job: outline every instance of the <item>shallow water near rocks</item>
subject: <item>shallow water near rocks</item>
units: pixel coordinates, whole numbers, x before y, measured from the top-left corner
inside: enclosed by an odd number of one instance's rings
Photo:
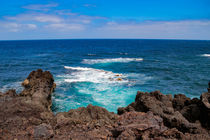
[[[199,97],[201,93],[206,91],[207,84],[210,79],[210,41],[195,41],[173,40],[42,40],[38,41],[0,41],[0,91],[5,91],[11,88],[15,88],[19,93],[22,89],[20,85],[30,72],[39,68],[50,71],[53,75],[57,86],[55,93],[53,93],[53,106],[52,108],[54,112],[66,111],[91,104],[104,107],[110,111],[116,112],[117,108],[121,106],[125,106],[134,101],[137,90],[148,91],[159,90],[166,94],[171,94],[182,93],[190,97]]]

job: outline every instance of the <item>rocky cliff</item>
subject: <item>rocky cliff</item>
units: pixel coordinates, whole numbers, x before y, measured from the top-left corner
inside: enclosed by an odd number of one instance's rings
[[[210,91],[208,88],[208,92],[202,94],[200,99],[191,99],[181,94],[175,95],[174,98],[170,95],[165,95],[157,91],[149,93],[145,92],[138,92],[135,101],[126,107],[118,109],[118,114],[112,113],[101,107],[90,105],[76,109],[73,109],[68,112],[62,112],[54,115],[50,108],[52,103],[51,96],[56,86],[52,75],[47,71],[38,70],[30,73],[30,74],[22,84],[24,90],[18,94],[14,90],[10,90],[5,93],[0,93],[0,139],[11,140],[37,139],[74,140],[102,139],[107,140],[117,139],[121,140],[152,139],[160,140],[165,139],[195,139],[206,140],[210,139]]]

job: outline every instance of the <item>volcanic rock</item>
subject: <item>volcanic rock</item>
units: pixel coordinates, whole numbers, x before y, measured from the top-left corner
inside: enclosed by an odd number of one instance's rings
[[[158,91],[147,93],[149,92],[138,92],[136,96],[135,102],[131,103],[131,104],[124,108],[119,108],[118,110],[118,114],[121,115],[125,113],[126,112],[131,112],[135,111],[140,112],[153,112],[155,116],[156,115],[160,116],[163,120],[165,126],[169,128],[175,128],[182,133],[199,134],[209,135],[209,113],[208,102],[209,104],[208,98],[209,94],[207,93],[202,94],[201,99],[192,99],[188,98],[184,95],[178,94],[180,95],[175,95],[173,99],[170,95],[165,95],[161,93]],[[202,104],[203,101],[203,106]]]
[[[72,109],[67,112],[60,112],[55,115],[51,110],[52,101],[51,97],[56,85],[50,72],[39,70],[31,72],[21,85],[25,88],[21,93],[17,94],[15,90],[10,90],[5,93],[0,93],[0,139],[11,140],[26,140],[30,139],[41,140],[45,139],[68,140],[116,140],[132,140],[141,139],[146,140],[151,139],[158,140],[173,139],[206,140],[210,139],[209,125],[210,111],[210,106],[209,102],[210,98],[210,93],[203,93],[199,99],[195,98],[191,99],[181,94],[175,95],[173,99],[171,95],[165,95],[159,92],[161,91],[147,92],[138,92],[136,96],[135,101],[126,107],[122,107],[118,109],[118,114],[111,112],[109,112],[104,108],[96,106],[90,105],[76,109]]]
[[[43,72],[42,70],[32,71],[31,73],[24,82],[23,85],[25,88],[20,94],[16,94],[15,90],[10,90],[0,96],[0,128],[1,132],[0,135],[0,139],[29,139],[38,136],[38,134],[33,136],[32,135],[29,130],[37,132],[37,126],[43,123],[47,124],[51,127],[49,123],[53,118],[53,114],[50,108],[51,104],[51,95],[53,90],[54,80],[52,75],[48,72]],[[40,134],[39,137],[40,139]]]

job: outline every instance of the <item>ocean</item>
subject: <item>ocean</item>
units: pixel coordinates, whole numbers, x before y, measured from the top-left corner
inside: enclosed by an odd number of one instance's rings
[[[205,92],[210,78],[210,41],[162,40],[131,40],[121,39],[117,40],[113,39],[107,40],[100,39],[96,40],[78,40],[44,40],[22,41],[0,41],[0,91],[3,92],[11,88],[16,89],[18,93],[22,90],[21,83],[28,75],[32,71],[40,68],[49,71],[53,74],[57,87],[53,95],[53,104],[52,108],[55,113],[66,111],[91,104],[101,106],[112,112],[116,112],[118,107],[124,107],[134,101],[137,91],[141,91],[148,92],[158,90],[165,94],[176,94],[181,93],[191,98],[200,97],[201,93]]]

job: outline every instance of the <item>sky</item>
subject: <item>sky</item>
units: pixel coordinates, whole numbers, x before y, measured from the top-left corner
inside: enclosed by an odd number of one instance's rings
[[[1,1],[0,10],[0,40],[19,40],[42,39],[178,39],[201,40],[210,40],[210,0],[7,0]]]

